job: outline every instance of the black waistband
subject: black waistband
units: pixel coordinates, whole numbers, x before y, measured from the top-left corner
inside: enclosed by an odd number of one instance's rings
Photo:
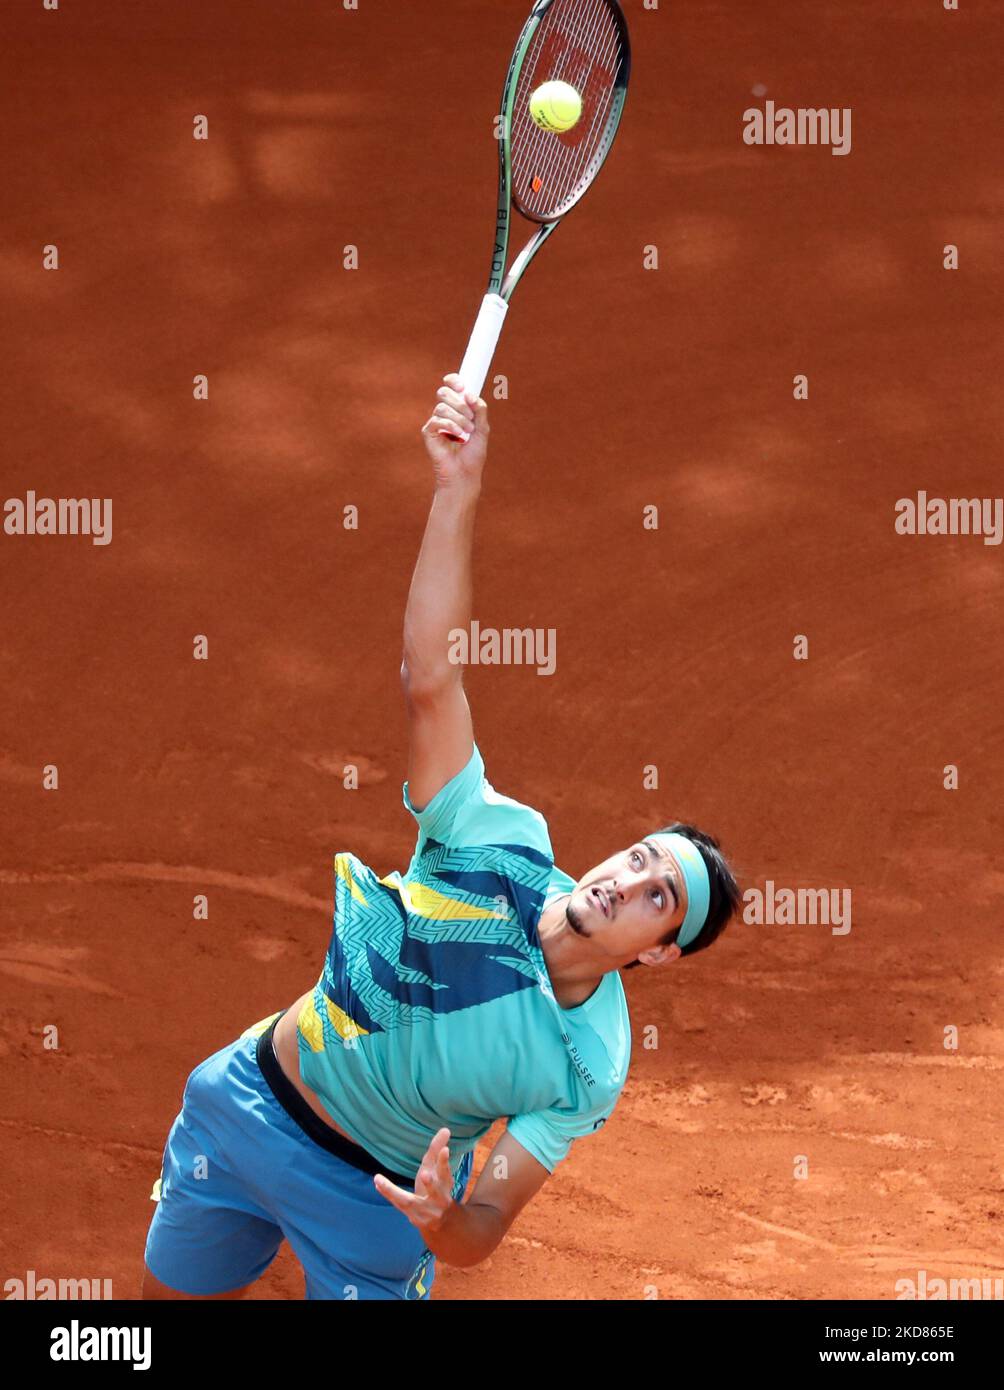
[[[362,1147],[348,1140],[325,1123],[313,1110],[282,1070],[274,1050],[273,1033],[279,1018],[258,1038],[256,1053],[258,1065],[275,1098],[286,1112],[315,1143],[357,1169],[373,1174],[381,1173],[399,1186],[414,1190],[414,1179],[394,1172],[380,1163]]]

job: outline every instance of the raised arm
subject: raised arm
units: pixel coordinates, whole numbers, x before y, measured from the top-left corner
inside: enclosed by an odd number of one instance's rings
[[[449,661],[450,631],[471,628],[473,535],[489,432],[486,403],[464,393],[460,377],[449,374],[437,393],[438,404],[421,432],[434,470],[435,492],[410,589],[404,624],[404,648],[401,676],[411,729],[408,774],[410,802],[420,810],[469,762],[473,749],[473,726],[462,682],[463,667]],[[444,426],[468,437],[461,442],[441,434]]]

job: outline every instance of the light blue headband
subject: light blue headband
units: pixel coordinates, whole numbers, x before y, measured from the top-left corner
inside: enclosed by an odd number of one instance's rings
[[[710,880],[704,859],[697,847],[690,839],[678,833],[651,835],[647,838],[662,845],[671,852],[679,865],[686,885],[688,906],[683,923],[676,937],[676,944],[682,948],[690,944],[698,935],[706,921],[710,903]]]

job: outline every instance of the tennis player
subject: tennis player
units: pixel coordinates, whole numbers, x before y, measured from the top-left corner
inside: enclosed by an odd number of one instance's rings
[[[459,376],[447,376],[423,433],[435,476],[434,496],[405,614],[402,681],[410,725],[410,754],[403,801],[419,825],[416,850],[406,873],[381,877],[350,853],[334,858],[334,928],[321,976],[312,990],[194,1068],[166,1145],[159,1195],[146,1246],[145,1298],[239,1298],[269,1266],[285,1237],[304,1267],[308,1299],[428,1299],[437,1258],[468,1267],[487,1257],[577,1140],[600,1129],[612,1112],[628,1074],[630,1019],[619,970],[636,966],[663,967],[709,946],[740,901],[736,883],[713,838],[678,823],[620,849],[577,881],[556,867],[545,820],[539,812],[496,792],[487,779],[458,665],[448,659],[449,633],[470,627],[474,527],[489,434],[486,404],[464,392]],[[509,1122],[464,1202],[476,1143],[501,1116]]]

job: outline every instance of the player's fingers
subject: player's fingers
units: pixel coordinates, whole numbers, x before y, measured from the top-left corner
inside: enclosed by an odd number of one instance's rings
[[[438,435],[457,443],[466,444],[471,437],[473,430],[473,424],[470,429],[441,416],[433,416],[429,423],[431,427],[428,431],[430,435]]]
[[[434,416],[466,432],[470,432],[474,427],[474,419],[472,415],[460,411],[442,402],[434,408]]]
[[[453,1180],[450,1167],[448,1146],[444,1146],[437,1156],[437,1177],[445,1193],[452,1193]]]
[[[434,1134],[427,1148],[425,1158],[427,1159],[435,1157],[441,1148],[448,1143],[452,1133],[448,1127],[443,1126]]]
[[[449,1189],[452,1190],[452,1174],[450,1170],[450,1161],[449,1142],[451,1133],[448,1127],[443,1127],[436,1133],[429,1147],[427,1157],[435,1157],[437,1177],[440,1181],[446,1176],[449,1180]]]
[[[380,1194],[406,1215],[410,1215],[410,1211],[415,1205],[417,1200],[415,1196],[394,1184],[382,1174],[376,1174],[374,1178],[374,1184]]]
[[[468,408],[473,408],[474,423],[474,427],[479,433],[488,434],[490,430],[488,418],[488,408],[486,403],[482,398],[477,398],[476,402]]]
[[[442,386],[436,393],[439,400],[448,404],[462,412],[468,413],[473,423],[473,411],[463,392],[455,391]]]
[[[452,432],[452,427],[449,427],[441,417],[436,416],[432,416],[424,425],[421,433],[428,437],[436,437],[442,435],[449,430]],[[465,436],[469,438],[469,432],[464,431]]]

